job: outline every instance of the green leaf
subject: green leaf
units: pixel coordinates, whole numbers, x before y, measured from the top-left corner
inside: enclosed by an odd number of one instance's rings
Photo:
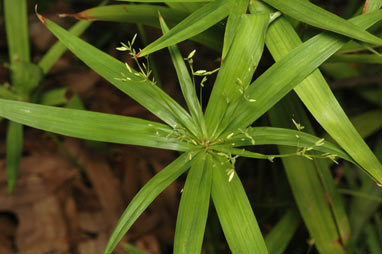
[[[350,191],[354,192],[358,192],[358,196],[352,199],[350,207],[349,218],[352,226],[351,243],[350,247],[357,245],[358,238],[359,238],[364,228],[368,221],[376,212],[382,205],[377,201],[365,197],[382,197],[382,189],[376,185],[373,181],[361,175],[362,184],[359,188]],[[380,160],[382,160],[382,141],[379,137],[374,151]],[[346,191],[348,194],[350,192]]]
[[[234,0],[234,5],[232,6],[231,11],[228,17],[226,26],[226,30],[224,34],[224,41],[222,53],[222,59],[226,59],[225,58],[232,43],[233,39],[235,35],[240,22],[241,16],[242,14],[246,14],[249,2],[249,0],[236,0],[235,2]]]
[[[169,185],[188,169],[190,165],[192,160],[189,160],[188,155],[184,153],[178,158],[148,181],[143,188],[140,189],[140,190],[130,203],[120,218],[109,240],[104,253],[107,254],[111,254],[113,250],[117,245],[124,235],[143,212],[158,195]]]
[[[4,13],[5,23],[7,35],[7,42],[9,53],[10,60],[11,66],[15,61],[30,62],[30,55],[28,27],[27,4],[26,0],[4,0]]]
[[[215,149],[220,150],[220,147],[235,147],[257,145],[279,145],[286,146],[311,148],[316,151],[324,153],[334,154],[350,162],[354,163],[347,153],[345,152],[337,146],[318,137],[304,132],[284,128],[268,127],[252,127],[245,130],[229,134],[224,141],[211,146],[211,149]],[[290,123],[292,123],[292,115],[290,115]],[[268,159],[269,155],[265,158]]]
[[[12,75],[12,84],[16,92],[22,96],[27,98],[38,86],[43,78],[43,72],[41,68],[37,65],[32,63],[21,61],[15,61],[10,67]]]
[[[19,95],[12,90],[12,88],[4,85],[0,85],[0,98],[3,99],[20,100],[24,100],[25,98],[23,96]]]
[[[292,45],[297,46],[298,38],[293,29],[285,18],[279,18],[269,27],[266,43],[274,58],[278,61],[255,81],[248,89],[248,96],[258,100],[254,103],[233,103],[229,109],[230,113],[240,112],[230,125],[226,124],[227,128],[222,137],[239,128],[248,125],[258,118],[293,88],[313,115],[325,129],[362,168],[372,177],[378,181],[382,182],[382,167],[363,140],[356,131],[342,110],[321,74],[316,70],[313,76],[305,79],[309,74],[331,55],[337,51],[346,42],[344,38],[333,34],[325,33],[316,36],[292,50]],[[381,18],[381,10],[359,16],[350,20],[365,29]],[[328,112],[332,116],[328,119]],[[305,81],[296,87],[303,80]]]
[[[174,128],[177,126],[181,126],[189,130],[196,136],[196,131],[191,118],[187,112],[177,103],[162,90],[153,83],[134,70],[125,65],[116,59],[99,50],[65,30],[51,21],[40,16],[41,19],[47,27],[62,43],[87,65],[119,89],[127,94],[154,114]]]
[[[380,0],[367,0],[365,4],[367,4],[366,8],[364,10],[367,14],[367,12],[371,12],[377,10],[379,10],[382,6],[382,1]]]
[[[181,88],[182,92],[194,121],[195,125],[200,128],[200,133],[206,134],[206,130],[205,121],[203,116],[203,112],[200,104],[197,98],[195,87],[192,81],[189,73],[182,56],[179,50],[176,45],[168,47],[172,60],[176,70],[177,75]],[[162,16],[159,17],[164,34],[168,32],[169,30]]]
[[[214,156],[212,159],[213,176],[211,193],[214,205],[216,209],[224,234],[232,253],[249,253],[264,254],[268,253],[264,240],[252,209],[244,189],[238,176],[235,173],[230,183],[226,171],[226,170],[232,168],[232,166],[227,160],[227,158],[220,156]]]
[[[361,63],[378,64],[382,64],[382,56],[378,55],[364,54],[343,54],[337,55],[338,54],[334,55],[328,59],[328,62],[354,62]]]
[[[230,10],[231,5],[231,1],[223,0],[216,0],[195,11],[182,21],[173,28],[167,33],[143,49],[138,55],[143,56],[152,53],[161,49],[185,40],[202,32],[213,26],[227,16]]]
[[[294,196],[300,212],[309,231],[320,253],[343,253],[343,246],[347,244],[350,232],[349,222],[345,210],[344,205],[338,192],[329,168],[328,161],[315,159],[309,160],[302,158],[297,158],[294,160],[291,158],[281,158]],[[314,129],[310,123],[302,105],[298,100],[297,96],[287,96],[268,112],[273,125],[286,127],[290,127],[293,125],[289,115],[294,117],[296,122],[302,125],[307,132],[314,133]],[[291,148],[279,147],[281,153],[293,152]]]
[[[68,102],[70,98],[69,97],[69,92],[68,88],[64,87],[62,88],[60,88],[52,89],[42,94],[41,98],[39,101],[40,105],[41,104],[49,106],[55,106],[64,104]]]
[[[159,11],[170,27],[174,27],[188,16],[190,13],[184,10],[175,10],[167,7],[154,5],[142,4],[136,5],[132,4],[126,5],[113,5],[93,8],[74,14],[63,14],[60,16],[72,16],[78,19],[109,21],[118,22],[139,23],[153,27],[160,28],[158,17],[158,13]],[[221,38],[224,31],[222,26],[216,25],[207,30],[190,38],[190,39],[214,49],[222,49],[222,41],[218,38]]]
[[[294,235],[299,225],[301,220],[297,210],[294,208],[290,208],[281,219],[272,229],[265,238],[265,241],[270,254],[283,254],[288,245],[290,241]]]
[[[349,37],[355,39],[373,44],[382,45],[382,39],[381,39],[366,31],[361,27],[340,17],[317,6],[308,1],[302,0],[291,0],[287,1],[279,0],[265,0],[263,1],[293,18],[319,28],[341,34]]]
[[[41,59],[38,63],[44,74],[48,73],[54,64],[62,55],[66,50],[66,48],[63,43],[59,42],[56,42]],[[69,32],[73,34],[78,36],[82,34],[92,23],[91,21],[78,21],[74,26],[69,29]]]
[[[257,13],[259,14],[245,15],[241,15],[239,26],[230,50],[219,71],[210,97],[206,111],[206,120],[209,133],[215,139],[219,126],[224,116],[227,120],[226,112],[229,102],[238,99],[250,101],[253,97],[247,96],[247,89],[259,62],[264,48],[264,40],[266,29],[269,23],[270,19],[268,14]]]
[[[188,173],[187,179],[183,190],[179,207],[177,219],[174,243],[174,253],[177,254],[183,253],[192,254],[200,254],[202,250],[202,246],[208,213],[212,180],[212,169],[211,160],[206,158],[208,154],[204,153],[199,155],[193,160],[191,168]]]
[[[169,136],[176,135],[173,130],[165,125],[135,118],[94,112],[46,106],[28,103],[0,99],[0,116],[7,118],[10,120],[36,128],[64,135],[91,140],[124,144],[131,144],[175,150],[184,151],[189,149],[189,145]]]
[[[20,124],[12,121],[8,123],[7,135],[6,140],[6,161],[7,175],[8,193],[12,193],[15,185],[19,169],[23,146],[23,126]]]
[[[351,123],[355,126],[361,137],[368,137],[374,133],[382,128],[382,110],[373,110],[355,116],[351,118]]]

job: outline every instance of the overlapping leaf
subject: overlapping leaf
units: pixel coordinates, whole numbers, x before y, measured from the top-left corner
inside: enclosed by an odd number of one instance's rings
[[[227,16],[229,12],[232,5],[232,0],[216,0],[208,4],[197,10],[191,14],[185,19],[174,27],[167,33],[143,49],[139,54],[139,56],[143,56],[177,43],[187,39],[206,30],[214,25],[220,21]]]
[[[171,138],[172,135],[176,135],[171,128],[165,125],[153,122],[130,117],[120,116],[87,111],[53,107],[21,102],[0,99],[0,115],[13,121],[44,130],[69,136],[98,141],[147,146],[167,149],[185,151],[190,147],[187,143],[180,142],[175,138]]]
[[[193,160],[189,160],[188,156],[185,152],[169,165],[157,174],[152,178],[145,185],[135,196],[120,218],[117,225],[112,234],[109,240],[104,253],[106,254],[110,254],[117,245],[127,231],[143,212],[158,195],[169,185],[189,168],[192,161]]]
[[[263,0],[268,4],[288,15],[296,19],[317,27],[320,28],[337,33],[362,41],[378,45],[382,45],[382,40],[374,35],[366,31],[361,27],[338,16],[319,7],[320,6],[315,5],[309,1],[301,0],[291,0],[287,1],[279,0]]]
[[[259,62],[264,48],[264,40],[266,29],[270,20],[269,15],[262,13],[250,15],[243,14],[240,18],[239,26],[230,50],[220,69],[211,94],[205,114],[208,130],[211,137],[216,138],[222,120],[231,117],[225,113],[229,103],[239,97],[243,100],[252,101],[252,97],[247,95],[247,89]]]
[[[228,163],[225,157],[215,155],[214,157],[209,157],[212,161],[213,175],[211,195],[226,239],[232,253],[248,253],[267,254],[268,252],[262,235],[245,191],[237,174],[234,175],[231,182],[228,181],[226,170],[231,169],[232,165]]]
[[[212,169],[211,160],[207,159],[207,154],[204,153],[199,155],[193,160],[191,168],[188,173],[187,179],[183,190],[178,212],[174,242],[174,254],[200,254],[202,250],[202,246],[207,218],[209,206],[212,178]]]
[[[221,136],[225,136],[243,126],[246,126],[258,118],[294,87],[300,97],[315,117],[321,124],[351,156],[354,160],[366,170],[372,177],[378,181],[382,181],[382,167],[365,143],[351,126],[346,116],[341,109],[327,85],[311,85],[314,83],[325,83],[322,76],[318,77],[318,81],[305,80],[303,84],[297,87],[296,86],[318,67],[324,61],[338,50],[346,42],[345,38],[328,33],[324,33],[316,36],[294,49],[285,55],[290,49],[289,44],[296,36],[292,33],[293,29],[291,26],[289,33],[285,33],[285,29],[288,29],[288,22],[284,19],[277,19],[269,29],[273,28],[274,36],[266,36],[270,48],[272,44],[271,53],[274,48],[274,57],[280,60],[259,77],[248,89],[247,93],[250,98],[256,99],[255,103],[245,102],[232,103],[228,113],[241,112],[232,122],[222,125],[226,132]],[[362,27],[367,27],[373,24],[382,17],[382,11],[378,11],[358,16],[350,21]],[[327,117],[328,107],[332,109],[334,113],[331,118]],[[276,52],[283,52],[285,56],[281,58],[281,54]],[[356,149],[354,144],[357,144]]]
[[[47,27],[63,44],[90,67],[119,89],[127,94],[161,119],[173,127],[180,126],[184,128],[188,128],[191,133],[196,136],[197,132],[188,113],[177,103],[162,90],[153,83],[135,71],[123,64],[123,63],[99,50],[60,27],[51,21],[40,16],[42,20]]]
[[[173,27],[186,18],[190,14],[184,10],[173,9],[164,6],[141,4],[130,4],[124,5],[113,5],[93,8],[74,14],[63,14],[60,16],[72,16],[78,19],[106,21],[119,22],[138,23],[158,28],[160,28],[158,17],[158,11],[163,16],[170,28]],[[207,30],[190,38],[190,39],[214,49],[218,49],[222,48],[222,42],[216,38],[222,37],[224,29],[220,26],[214,26]]]

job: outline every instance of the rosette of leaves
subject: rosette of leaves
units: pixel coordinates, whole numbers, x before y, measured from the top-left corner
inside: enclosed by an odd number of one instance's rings
[[[183,190],[178,213],[174,243],[174,253],[201,253],[205,227],[211,197],[227,241],[232,253],[268,253],[268,249],[276,249],[291,237],[281,240],[276,234],[270,235],[265,242],[242,184],[234,169],[237,156],[272,160],[278,157],[308,161],[325,158],[334,161],[338,158],[351,162],[363,170],[378,183],[382,181],[382,166],[347,118],[317,68],[344,45],[351,38],[378,45],[382,45],[382,40],[364,30],[381,19],[382,12],[377,10],[346,21],[306,1],[264,1],[296,19],[329,31],[318,35],[302,43],[289,22],[280,12],[261,2],[244,0],[218,0],[207,3],[194,2],[189,4],[179,1],[168,1],[169,8],[144,5],[128,7],[121,5],[97,8],[73,16],[81,18],[104,19],[115,20],[122,10],[128,19],[132,8],[142,8],[147,11],[134,15],[142,21],[161,26],[164,35],[137,54],[132,50],[132,43],[124,44],[118,49],[132,52],[134,58],[141,57],[168,46],[188,109],[182,107],[149,79],[150,69],[142,65],[138,71],[97,49],[40,15],[40,19],[53,34],[81,60],[115,86],[124,92],[162,120],[165,124],[130,117],[44,106],[0,99],[0,115],[14,121],[37,128],[69,136],[99,141],[138,145],[180,151],[179,157],[150,180],[137,194],[123,213],[104,252],[110,254],[134,222],[157,196],[170,184],[182,174],[187,172],[187,179]],[[184,59],[174,44],[191,37],[199,41],[202,35],[208,38],[206,45],[223,37],[206,30],[226,17],[221,66],[204,113],[195,91],[194,75],[210,74],[203,70],[189,72],[184,60],[191,62],[193,52]],[[338,143],[339,147],[312,135],[302,132],[303,126],[294,120],[297,130],[269,127],[251,127],[252,123],[269,110],[293,89],[321,125]],[[321,253],[343,253],[347,243],[348,226],[341,202],[333,202],[327,217],[334,226],[326,231],[326,226],[309,221],[308,209],[298,207]],[[258,154],[242,148],[265,144],[298,147],[293,151],[275,155]],[[265,43],[277,62],[252,82],[253,75],[260,60]],[[295,213],[291,212],[280,223],[277,228],[292,235],[288,230],[296,227]],[[332,180],[322,175],[321,182],[328,195],[337,195]],[[187,17],[169,30],[165,23],[166,16],[173,17],[172,22],[183,15]],[[156,24],[151,17],[159,7],[165,14]],[[177,11],[182,5],[190,8],[191,14],[185,15],[184,11]],[[296,181],[295,186],[305,186]],[[248,6],[252,14],[247,14]],[[286,161],[285,168],[290,167]]]

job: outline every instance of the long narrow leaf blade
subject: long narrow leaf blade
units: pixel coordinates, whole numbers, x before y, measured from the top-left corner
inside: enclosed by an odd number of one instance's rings
[[[63,43],[57,41],[41,59],[38,64],[45,74],[48,73],[54,64],[61,56],[66,50],[66,48]],[[77,36],[83,33],[92,23],[91,21],[86,21],[82,20],[77,23],[71,28],[70,28],[69,32]]]
[[[197,34],[202,32],[211,27],[220,21],[228,15],[230,6],[231,6],[231,1],[223,0],[216,0],[195,11],[180,23],[173,28],[166,34],[161,37],[143,49],[139,54],[139,56],[143,56],[154,52],[187,39]]]
[[[315,5],[309,1],[301,0],[291,0],[287,1],[279,0],[263,0],[268,4],[279,10],[284,13],[296,19],[304,22],[313,26],[344,35],[349,37],[355,39],[373,44],[382,45],[382,39],[379,38],[351,22],[345,20],[338,16]]]
[[[7,42],[9,50],[10,61],[11,65],[16,61],[30,62],[30,55],[28,27],[27,10],[27,2],[24,0],[4,0],[4,11],[5,23],[7,35]]]
[[[226,30],[224,34],[224,41],[222,53],[222,59],[226,59],[225,58],[232,43],[233,39],[235,35],[240,22],[240,19],[242,14],[246,14],[247,8],[248,8],[249,0],[235,0],[234,4],[228,17],[226,26]]]
[[[278,223],[274,226],[269,234],[265,237],[265,241],[270,254],[283,254],[289,243],[296,231],[301,221],[300,216],[296,208],[290,208],[285,214]]]
[[[305,105],[321,125],[338,143],[362,168],[378,182],[382,182],[382,166],[373,154],[370,149],[353,126],[331,91],[327,83],[319,70],[317,70],[294,89]],[[276,61],[280,61],[286,54],[301,43],[301,41],[294,30],[289,24],[287,20],[281,18],[275,22],[268,30],[266,44],[271,53]],[[351,20],[365,29],[368,26],[359,20],[367,13]],[[368,14],[377,14],[381,17],[381,10]]]
[[[220,69],[211,94],[206,111],[206,118],[207,126],[211,136],[216,137],[220,123],[225,115],[229,102],[239,98],[250,101],[252,99],[246,95],[247,89],[251,81],[253,75],[261,58],[264,47],[264,40],[266,29],[270,20],[267,14],[258,13],[258,14],[247,15],[245,14],[241,15],[239,22],[239,26],[230,50]]]
[[[176,10],[163,6],[143,4],[124,4],[122,5],[113,5],[93,8],[74,14],[61,14],[61,16],[72,16],[78,19],[91,20],[108,21],[117,22],[138,23],[158,28],[161,28],[158,19],[158,13],[159,11],[170,27],[174,27],[188,16],[190,14],[184,10]],[[222,41],[221,39],[224,31],[222,26],[216,26],[216,25],[207,30],[190,38],[190,39],[214,49],[222,49]]]
[[[7,179],[8,189],[8,193],[11,193],[13,191],[16,181],[19,169],[23,146],[23,126],[18,123],[10,121],[8,124],[6,143],[7,152],[6,157]]]
[[[380,0],[367,0],[365,4],[366,6],[364,7],[364,11],[365,13],[377,10],[381,8],[382,6],[382,1]]]
[[[340,48],[347,41],[342,37],[334,36],[333,34],[323,33],[315,37],[294,49],[287,55],[281,59],[281,56],[275,58],[280,60],[254,82],[248,90],[248,95],[258,100],[254,103],[243,103],[235,110],[242,113],[230,124],[230,129],[236,129],[242,126],[246,126],[255,120],[265,112],[316,68],[326,59]],[[302,86],[299,86],[295,89],[299,96],[315,117],[321,124],[367,173],[376,180],[382,183],[382,167],[370,150],[351,125],[345,124],[348,120],[345,114],[341,113],[342,111],[331,92],[328,86],[313,84],[318,82],[317,81],[305,80]],[[381,18],[381,11],[377,11],[359,16],[350,20],[361,27],[366,28]],[[273,42],[273,48],[278,47],[275,45],[285,45],[278,50],[289,51],[289,47],[282,43],[284,40],[290,42],[290,33],[285,33],[281,40],[275,35],[273,40],[277,40],[277,44]],[[270,29],[282,20],[283,24],[276,26],[277,32],[284,30],[285,19],[279,19],[272,24]],[[332,108],[336,121],[327,119],[328,105]],[[320,83],[324,82],[322,75],[318,80]],[[308,55],[314,59],[308,60]],[[358,144],[356,149],[354,144]],[[232,109],[236,108],[233,104]],[[289,71],[293,68],[293,72]],[[341,130],[337,129],[341,126]],[[255,97],[260,94],[258,98]]]
[[[117,143],[138,145],[183,151],[189,148],[188,144],[180,142],[176,138],[169,139],[167,136],[171,134],[172,129],[162,124],[130,117],[121,116],[87,111],[46,106],[9,100],[4,100],[0,99],[0,116],[36,128],[64,135],[91,140]]]
[[[244,189],[237,174],[234,175],[230,182],[226,172],[232,166],[225,157],[215,156],[212,159],[213,174],[212,189],[211,193],[214,205],[216,209],[224,234],[232,253],[246,253],[267,254],[268,252],[265,243],[254,214]]]
[[[190,165],[191,161],[189,159],[187,154],[183,154],[157,174],[148,182],[145,185],[137,194],[130,203],[122,215],[117,224],[109,240],[104,253],[107,254],[111,254],[113,250],[117,245],[124,235],[143,212],[158,195],[169,185],[188,169]]]
[[[312,237],[315,241],[318,250],[322,253],[343,253],[343,248],[347,243],[350,233],[350,227],[343,203],[335,185],[334,180],[331,174],[328,161],[322,160],[308,160],[305,158],[297,158],[295,164],[293,164],[291,158],[282,158],[283,163],[295,198],[305,223]],[[294,117],[304,128],[307,132],[314,133],[313,127],[311,125],[302,105],[298,100],[297,96],[286,96],[280,103],[268,112],[273,125],[288,127],[293,125],[289,115]],[[313,211],[305,205],[306,199],[309,196],[313,197],[310,203],[312,210],[319,210],[319,215],[312,216]],[[279,147],[279,150],[285,153],[291,149],[283,147]],[[306,190],[304,194],[299,193],[304,189]],[[300,173],[303,169],[304,173]]]
[[[201,253],[208,212],[211,188],[212,180],[212,169],[211,160],[207,160],[207,153],[201,154],[193,160],[191,168],[189,171],[185,185],[183,190],[178,212],[174,243],[174,254],[199,254]]]
[[[245,130],[245,133],[233,133],[228,135],[223,142],[211,146],[211,148],[219,149],[219,147],[235,147],[257,145],[279,145],[296,147],[300,146],[324,153],[334,154],[350,162],[354,163],[350,156],[339,147],[316,136],[303,132],[285,128],[267,127],[250,127]]]
[[[179,50],[176,45],[168,47],[172,60],[176,70],[177,75],[181,88],[184,97],[186,101],[188,107],[195,123],[200,129],[200,133],[206,134],[206,130],[204,118],[202,109],[200,104],[197,98],[195,87],[191,79],[190,75],[186,66],[183,58]],[[160,21],[162,29],[165,35],[169,30],[162,16],[159,16]]]
[[[161,119],[173,127],[178,126],[183,126],[185,122],[187,127],[193,128],[191,131],[195,134],[191,118],[187,112],[177,103],[162,90],[149,80],[117,60],[75,36],[46,18],[39,16],[48,29],[70,50],[86,64],[119,89],[127,94]]]

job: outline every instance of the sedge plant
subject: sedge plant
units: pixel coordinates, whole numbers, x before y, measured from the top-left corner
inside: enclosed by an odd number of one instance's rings
[[[30,50],[30,42],[28,30],[28,19],[27,2],[23,0],[5,0],[3,6],[9,58],[9,63],[5,64],[10,72],[10,83],[6,82],[0,86],[0,98],[21,101],[26,101],[54,106],[59,105],[71,105],[78,108],[76,101],[80,98],[75,94],[71,99],[68,95],[68,87],[56,88],[46,91],[43,86],[43,79],[45,75],[49,73],[54,64],[66,50],[65,46],[59,42],[55,43],[37,63],[32,62]],[[23,147],[23,125],[10,120],[7,127],[6,140],[6,162],[8,193],[12,192],[16,183]],[[92,21],[79,21],[69,31],[76,35],[82,34],[90,25]]]
[[[137,193],[122,215],[106,246],[105,253],[110,254],[136,220],[159,194],[182,174],[187,174],[178,212],[174,242],[174,253],[201,253],[210,202],[214,206],[231,253],[282,253],[296,230],[301,216],[320,253],[345,253],[352,245],[350,224],[344,206],[329,169],[331,163],[346,160],[365,172],[373,181],[373,187],[382,183],[382,166],[345,114],[321,73],[317,68],[338,51],[349,45],[350,38],[359,41],[361,46],[371,49],[382,44],[382,39],[365,30],[382,18],[381,1],[372,1],[365,14],[345,20],[307,1],[299,0],[288,1],[270,0],[259,1],[237,0],[194,1],[190,3],[177,0],[165,2],[168,7],[142,4],[114,5],[96,8],[72,15],[77,18],[142,23],[162,28],[163,36],[140,51],[134,50],[134,40],[121,44],[118,50],[129,52],[138,65],[137,70],[97,49],[39,14],[40,21],[70,50],[87,65],[119,89],[135,100],[164,122],[160,123],[131,117],[47,106],[9,100],[0,99],[0,115],[13,121],[51,132],[91,140],[145,146],[178,151],[179,157],[157,174]],[[236,161],[239,156],[271,161],[281,157],[299,212],[291,208],[264,240],[248,198],[236,170]],[[166,47],[169,51],[188,110],[182,107],[151,80],[151,70],[147,63],[138,59]],[[184,58],[175,44],[186,39],[191,39],[221,50],[221,67],[217,70],[193,70],[194,51]],[[213,73],[218,73],[205,112],[196,93],[194,76],[203,76],[202,83]],[[292,20],[285,15],[326,31],[303,42],[295,31]],[[338,145],[305,132],[313,133],[313,129],[303,108],[301,101]],[[266,45],[276,62],[253,81],[253,77]],[[278,145],[280,154],[263,154],[252,152],[248,147],[257,145]],[[271,123],[285,128],[251,126],[255,121],[268,111]],[[290,110],[296,113],[294,118],[285,118]],[[292,89],[298,96],[288,95]],[[284,104],[274,105],[282,99]],[[224,26],[219,22],[225,18]],[[172,28],[167,28],[166,20]]]

